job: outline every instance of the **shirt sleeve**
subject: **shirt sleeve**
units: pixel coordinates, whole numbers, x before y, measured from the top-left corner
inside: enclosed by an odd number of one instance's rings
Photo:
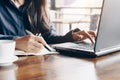
[[[4,35],[0,34],[0,40],[4,39],[7,40],[13,40],[19,36],[8,35]]]
[[[72,31],[69,32],[65,35],[57,35],[57,34],[54,28],[53,27],[52,25],[51,28],[49,32],[42,34],[43,37],[48,44],[53,44],[66,42],[70,42],[74,41],[72,37]]]
[[[51,31],[44,34],[43,36],[47,43],[50,44],[61,43],[65,42],[69,42],[74,41],[72,38],[72,32],[71,31],[65,35],[61,36],[63,35],[57,35],[52,29]]]

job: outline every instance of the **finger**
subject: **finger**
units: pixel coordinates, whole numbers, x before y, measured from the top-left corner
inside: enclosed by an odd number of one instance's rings
[[[26,52],[37,53],[43,48],[42,43],[40,48],[39,48],[33,45],[32,45],[28,48]]]
[[[31,49],[36,53],[40,52],[40,51],[45,47],[41,44],[40,48],[39,48],[35,46]]]
[[[45,45],[47,44],[43,37],[42,36],[40,37],[44,46]]]
[[[35,40],[43,44],[44,45],[46,45],[46,41],[42,38],[44,37],[37,36],[35,37],[36,39]]]
[[[87,39],[88,37],[88,33],[87,35],[85,31],[80,31],[78,32],[73,33],[75,34],[76,41],[77,40],[81,41]]]
[[[82,36],[81,39],[82,42],[84,40],[87,39],[87,36]]]
[[[91,36],[95,38],[96,36],[95,32],[91,31],[88,31],[88,32]]]
[[[96,37],[96,35],[94,31],[83,31],[85,30],[76,32],[76,34],[83,35],[85,35],[85,32],[88,32],[92,37]]]
[[[85,35],[85,31],[84,30],[82,31],[75,32],[76,34],[81,35]]]
[[[30,50],[26,52],[29,53],[38,53],[40,51],[38,50],[32,49],[28,49]]]
[[[36,37],[37,36],[40,34],[36,33]]]
[[[33,41],[32,45],[38,48],[41,48],[41,44],[42,46],[43,44],[37,41]]]
[[[87,31],[83,31],[85,32],[85,36],[93,43],[94,43],[94,41],[91,36]]]
[[[76,34],[82,35],[81,40],[81,41],[87,39],[88,38],[92,43],[96,43],[95,42],[92,37],[88,32],[83,30],[83,31],[76,32]]]
[[[73,34],[73,39],[76,41],[80,41],[81,39],[81,35],[75,34]]]

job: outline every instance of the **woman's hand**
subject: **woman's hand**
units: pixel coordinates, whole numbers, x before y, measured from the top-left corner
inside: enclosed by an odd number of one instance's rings
[[[15,39],[16,43],[16,49],[23,50],[21,51],[30,52],[37,53],[38,52],[43,48],[43,44],[47,44],[45,43],[44,43],[41,37],[33,35],[26,35],[26,36],[18,38]]]
[[[73,32],[73,34],[72,35],[74,40],[77,41],[82,41],[86,39],[88,39],[93,43],[95,43],[95,38],[96,36],[94,32],[92,31],[86,31],[82,30],[84,31]]]

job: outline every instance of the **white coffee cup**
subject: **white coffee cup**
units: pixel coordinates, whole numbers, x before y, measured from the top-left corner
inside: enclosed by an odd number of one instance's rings
[[[0,80],[18,80],[16,78],[16,74],[18,67],[16,64],[12,64],[12,65],[1,67],[0,68]]]
[[[15,52],[14,54],[15,50],[15,41],[13,40],[0,40],[0,59],[5,59],[5,60],[15,56]]]

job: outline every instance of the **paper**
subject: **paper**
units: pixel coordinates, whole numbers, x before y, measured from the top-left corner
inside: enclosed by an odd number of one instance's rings
[[[58,52],[54,51],[51,52],[46,49],[47,48],[43,48],[40,52],[36,53],[27,53],[23,51],[19,50],[15,50],[15,55],[18,56],[22,56],[27,55],[25,56],[30,55],[40,55],[53,54],[60,54]]]

